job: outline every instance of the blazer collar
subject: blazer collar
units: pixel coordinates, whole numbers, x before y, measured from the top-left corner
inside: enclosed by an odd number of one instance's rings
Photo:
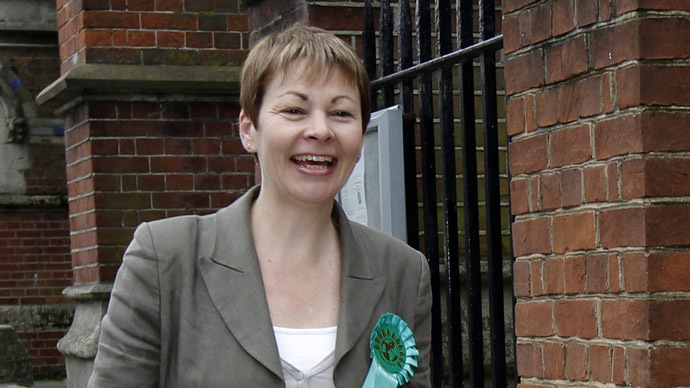
[[[207,244],[213,247],[207,257],[200,257],[200,272],[213,302],[229,329],[245,351],[269,369],[278,377],[282,377],[282,372],[258,260],[251,231],[250,216],[251,203],[259,192],[257,186],[238,199],[230,206],[220,210],[216,215],[214,229],[201,234],[200,238],[215,239]]]
[[[251,204],[258,194],[261,187],[255,186],[231,205],[219,211],[216,216],[215,230],[202,233],[203,238],[215,237],[209,256],[200,258],[200,268],[203,279],[213,301],[229,329],[247,352],[278,376],[283,375],[257,256],[251,231],[250,216]],[[370,262],[373,258],[361,249],[356,241],[349,221],[336,202],[333,212],[333,217],[339,229],[342,259],[341,298],[335,354],[336,364],[357,342],[366,332],[374,310],[384,289],[385,279],[375,276]]]
[[[338,325],[338,333],[336,338],[335,361],[336,365],[345,354],[351,350],[363,335],[367,335],[367,343],[369,334],[369,325],[375,308],[379,301],[385,286],[385,278],[375,276],[371,263],[377,257],[372,257],[371,252],[365,252],[356,241],[350,222],[338,204],[334,205],[333,216],[339,227],[342,261],[341,290],[341,301]]]

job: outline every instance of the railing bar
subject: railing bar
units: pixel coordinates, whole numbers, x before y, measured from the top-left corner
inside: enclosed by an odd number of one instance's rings
[[[439,82],[441,142],[442,200],[443,208],[443,225],[444,229],[443,242],[446,268],[447,286],[447,294],[446,298],[448,322],[447,327],[449,351],[449,386],[455,388],[462,388],[464,383],[462,340],[462,328],[461,307],[458,234],[456,176],[455,167],[455,136],[453,110],[453,85],[452,70],[450,66],[441,67]],[[435,10],[437,45],[437,55],[444,55],[452,51],[452,42],[450,12],[450,0],[436,0]]]
[[[399,31],[398,36],[399,58],[399,71],[413,67],[412,29],[412,21],[409,0],[399,1]],[[412,79],[406,79],[402,81],[402,96],[403,114],[409,114],[414,113],[414,93]]]
[[[437,52],[439,56],[442,56],[451,53],[452,49],[451,20],[450,21],[451,9],[449,0],[436,0],[436,4],[435,6],[436,10],[435,14],[437,34]]]
[[[452,65],[462,61],[477,57],[483,52],[491,52],[492,54],[496,51],[501,49],[503,44],[503,35],[501,34],[485,41],[480,42],[468,47],[459,49],[445,55],[438,57],[378,79],[372,82],[372,88],[378,89],[387,84],[400,82],[402,79],[414,77],[419,73],[432,72],[439,69],[444,66],[448,65]]]
[[[376,42],[374,20],[372,6],[372,0],[366,0],[365,3],[363,41],[364,63],[369,77],[372,81],[376,79]],[[377,110],[376,88],[372,87],[371,90],[371,110],[373,111]]]
[[[488,281],[489,290],[490,334],[492,370],[492,387],[497,388],[505,388],[507,384],[506,375],[504,318],[502,248],[500,202],[500,177],[498,145],[496,78],[495,53],[489,53],[483,52],[480,56],[480,71],[482,75],[482,96],[484,116],[484,149],[486,198]],[[480,39],[484,40],[492,38],[495,32],[495,5],[494,0],[479,0]]]
[[[485,178],[487,202],[486,210],[487,214],[487,253],[489,265],[489,300],[491,331],[491,339],[493,374],[494,387],[505,387],[505,340],[503,302],[502,254],[500,200],[500,177],[498,173],[499,158],[497,145],[498,141],[496,116],[495,93],[493,96],[492,107],[488,101],[493,95],[484,96],[485,105],[484,114],[487,119],[485,123],[485,160],[486,178]],[[486,72],[483,72],[483,89],[488,90],[495,81],[493,58],[481,58],[486,67]],[[489,120],[490,116],[494,116],[493,120]]]
[[[424,233],[426,257],[429,261],[432,290],[440,290],[440,275],[438,241],[438,234],[436,198],[435,161],[432,88],[431,83],[431,73],[422,73],[419,80],[420,106],[419,105],[422,173]],[[432,383],[434,387],[443,387],[443,345],[440,300],[439,292],[435,292],[432,297]],[[428,0],[416,0],[416,19],[418,56],[420,63],[431,59],[431,26],[429,4]]]
[[[438,244],[436,196],[434,136],[433,123],[430,116],[433,108],[430,94],[431,84],[431,76],[423,73],[420,77],[419,87],[422,94],[422,100],[420,104],[420,132],[422,156],[422,177],[424,233],[426,253],[430,265],[432,289],[440,291],[440,276]],[[440,299],[439,291],[433,295],[432,319],[432,351],[435,356],[433,375],[433,386],[442,387],[443,366],[442,333]]]
[[[449,350],[450,378],[450,387],[463,387],[462,325],[461,314],[461,298],[457,208],[457,192],[455,166],[455,145],[454,126],[452,120],[453,110],[452,87],[452,70],[444,67],[441,71],[440,83],[441,95],[441,153],[443,189],[444,239],[444,250],[446,263],[447,281],[447,295]]]
[[[416,249],[420,249],[419,234],[419,227],[417,203],[417,195],[415,127],[416,117],[414,111],[414,92],[412,80],[406,79],[401,82],[401,100],[403,111],[403,147],[405,178],[405,185],[407,224],[407,243]],[[412,23],[409,0],[399,1],[399,29],[398,33],[399,65],[401,69],[410,68],[413,64],[412,31]]]
[[[472,386],[478,388],[484,388],[484,376],[482,310],[482,295],[479,208],[477,174],[477,156],[474,91],[474,71],[472,62],[465,61],[460,66],[461,89],[460,94],[462,117],[461,125],[462,129],[463,184],[465,207],[465,254],[467,278],[467,317],[470,364],[469,376]],[[471,47],[473,43],[473,16],[472,1],[464,0],[456,0],[458,46],[462,48]]]
[[[380,25],[381,47],[381,58],[382,76],[388,75],[394,73],[394,58],[393,23],[391,17],[391,12],[389,0],[382,0],[380,8]],[[383,87],[383,99],[384,107],[388,107],[395,104],[394,91],[394,86],[391,84]]]
[[[409,114],[403,114],[403,156],[404,170],[405,188],[407,239],[407,244],[416,249],[420,249],[417,188],[415,135],[416,117],[414,113]]]

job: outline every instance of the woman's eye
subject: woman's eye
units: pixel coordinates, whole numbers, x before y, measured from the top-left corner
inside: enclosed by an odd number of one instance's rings
[[[298,115],[303,113],[300,109],[296,108],[288,108],[282,111],[285,113],[291,115]]]
[[[347,111],[337,111],[336,113],[335,111],[335,116],[343,118],[349,118],[354,116],[349,112]]]

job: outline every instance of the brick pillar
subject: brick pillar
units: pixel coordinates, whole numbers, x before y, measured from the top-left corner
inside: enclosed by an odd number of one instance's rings
[[[512,200],[516,310],[517,362],[522,388],[563,386],[565,381],[582,387],[601,383],[637,387],[673,387],[690,385],[690,368],[686,367],[690,351],[690,238],[690,91],[690,9],[687,2],[628,0],[505,0],[503,4],[506,61],[507,105]]]
[[[239,111],[239,75],[247,50],[246,14],[239,0],[189,1],[57,0],[61,65],[61,77],[39,94],[37,101],[66,117],[65,139],[74,285],[63,292],[77,302],[74,324],[58,346],[67,359],[67,387],[84,387],[91,371],[99,334],[99,325],[123,253],[135,227],[141,222],[182,214],[211,212],[230,203],[253,183],[254,161],[241,147],[235,124]]]

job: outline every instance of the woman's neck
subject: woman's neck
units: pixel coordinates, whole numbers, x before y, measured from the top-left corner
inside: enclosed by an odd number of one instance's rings
[[[261,192],[254,202],[251,211],[251,222],[254,239],[260,258],[269,256],[273,259],[290,256],[292,265],[295,265],[296,258],[307,260],[314,260],[323,257],[324,252],[332,251],[334,242],[337,246],[337,232],[331,217],[332,203],[328,206],[295,206],[283,201],[272,200],[267,196],[262,197]]]
[[[330,327],[336,325],[338,320],[340,301],[341,256],[339,236],[331,218],[332,203],[329,208],[303,207],[292,207],[284,202],[276,201],[267,201],[259,195],[252,206],[251,215],[251,226],[272,322],[275,326],[299,328]]]

